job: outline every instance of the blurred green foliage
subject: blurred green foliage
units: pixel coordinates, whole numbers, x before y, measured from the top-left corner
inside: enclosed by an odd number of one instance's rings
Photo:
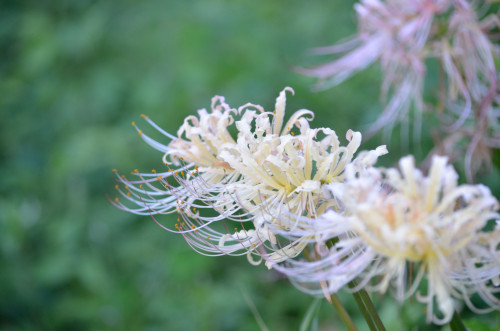
[[[377,69],[373,69],[351,79],[338,88],[320,93],[311,93],[312,80],[295,74],[291,68],[298,65],[309,65],[319,60],[306,54],[309,48],[330,44],[355,32],[353,1],[311,1],[191,0],[181,1],[11,0],[0,3],[0,115],[0,267],[0,326],[2,330],[125,330],[256,330],[259,326],[241,292],[247,292],[270,330],[296,330],[313,299],[293,288],[286,279],[262,266],[253,267],[243,258],[230,257],[208,258],[193,252],[180,237],[164,232],[148,217],[137,217],[114,208],[107,200],[106,193],[114,198],[114,179],[111,169],[116,168],[125,173],[136,168],[150,170],[159,164],[161,155],[144,144],[129,123],[145,112],[165,129],[174,134],[185,116],[210,105],[212,95],[223,95],[234,108],[250,101],[271,108],[279,91],[286,86],[294,86],[296,97],[289,97],[288,110],[307,108],[316,112],[315,126],[330,126],[342,137],[347,129],[363,130],[381,109],[378,102],[379,80]],[[408,325],[425,327],[420,306],[405,305],[402,309],[389,299],[375,295],[375,300],[389,329],[402,330]],[[343,329],[332,308],[322,302],[319,319],[320,329]],[[342,298],[362,329],[365,325],[349,295],[343,293]],[[367,143],[366,148],[381,144],[376,138]]]

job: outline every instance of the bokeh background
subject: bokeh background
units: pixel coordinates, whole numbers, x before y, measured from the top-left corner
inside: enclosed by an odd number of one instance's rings
[[[308,54],[310,48],[331,44],[354,33],[356,29],[353,1],[315,0],[308,1],[198,0],[175,1],[3,0],[0,7],[0,330],[260,330],[256,310],[270,330],[298,330],[313,299],[297,290],[282,276],[261,266],[251,266],[244,257],[204,257],[192,251],[180,237],[163,231],[148,217],[137,217],[117,209],[108,202],[106,196],[115,197],[113,167],[124,173],[136,169],[159,169],[162,155],[145,144],[130,124],[133,120],[145,127],[139,114],[146,113],[167,131],[175,133],[185,117],[209,105],[212,95],[223,95],[234,108],[251,101],[271,109],[279,92],[286,86],[294,87],[295,97],[288,96],[288,114],[303,107],[315,111],[317,117],[311,125],[332,127],[342,137],[347,129],[364,131],[382,109],[379,100],[380,73],[376,67],[363,72],[334,89],[313,93],[314,80],[294,73],[293,67],[312,65],[325,60]],[[401,307],[388,297],[374,295],[374,300],[389,330],[441,329],[424,324],[423,307],[411,301]],[[323,299],[313,330],[343,330],[333,309]],[[477,317],[466,311],[463,315],[470,327],[494,330],[500,327],[498,313]],[[367,329],[350,295],[343,293],[341,298],[361,329]],[[405,153],[396,134],[389,146],[392,153],[381,163],[390,164]],[[366,149],[385,143],[380,135],[361,145]],[[424,134],[419,158],[433,146]],[[488,176],[491,187],[498,187],[498,174]]]

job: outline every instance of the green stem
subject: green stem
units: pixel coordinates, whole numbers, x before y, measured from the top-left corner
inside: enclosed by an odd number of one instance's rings
[[[331,294],[330,298],[332,304],[336,310],[342,320],[349,331],[357,331],[357,329],[354,323],[336,295],[335,294]]]
[[[452,331],[466,331],[467,329],[463,323],[459,314],[455,311],[451,321],[450,320],[450,324],[449,324]]]
[[[384,331],[386,330],[384,325],[381,320],[375,308],[371,299],[366,290],[362,289],[359,292],[369,312],[370,313],[375,324],[380,331]]]
[[[373,331],[377,331],[377,329],[373,321],[371,316],[366,307],[361,296],[360,296],[359,292],[352,292],[353,296],[357,304],[367,323],[370,330]],[[348,287],[353,287],[350,282]]]
[[[367,323],[371,331],[384,331],[386,330],[367,292],[363,289],[353,293],[353,295]],[[356,281],[352,280],[348,285],[351,289],[356,287],[357,285]]]

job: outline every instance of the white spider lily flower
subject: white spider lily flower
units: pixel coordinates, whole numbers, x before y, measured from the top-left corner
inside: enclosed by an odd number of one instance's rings
[[[317,49],[317,54],[345,54],[339,58],[329,63],[310,69],[298,69],[302,73],[319,78],[322,86],[327,87],[337,85],[357,72],[366,68],[376,62],[380,63],[383,73],[382,95],[390,97],[382,114],[371,128],[371,134],[384,127],[390,130],[396,121],[405,121],[413,103],[415,110],[417,135],[420,131],[421,121],[421,113],[424,109],[423,92],[426,73],[426,59],[433,58],[439,60],[446,74],[447,91],[443,101],[450,111],[449,116],[453,122],[448,119],[451,130],[457,130],[471,114],[473,103],[480,104],[490,87],[497,85],[496,69],[493,58],[499,49],[488,38],[487,32],[499,25],[498,17],[491,15],[479,21],[471,1],[462,0],[362,0],[355,5],[358,21],[358,34],[348,41],[337,45]]]
[[[309,232],[298,233],[296,237],[310,235],[316,254],[308,261],[289,259],[284,265],[272,264],[275,268],[287,274],[303,291],[320,296],[326,291],[335,292],[353,279],[358,279],[359,285],[353,291],[363,288],[384,293],[390,288],[400,302],[415,294],[418,301],[427,305],[426,318],[428,323],[444,324],[450,321],[454,312],[456,300],[463,300],[475,313],[500,309],[500,299],[494,294],[500,292],[498,285],[500,270],[500,225],[489,231],[484,230],[490,221],[500,217],[496,212],[499,204],[484,185],[457,185],[458,175],[445,157],[434,156],[428,177],[424,176],[421,171],[415,168],[413,157],[409,156],[400,160],[400,170],[370,168],[363,172],[359,172],[348,166],[345,183],[332,183],[329,188],[334,196],[341,200],[345,209],[341,212],[330,210],[316,219],[305,219],[301,221],[310,224]],[[487,304],[488,308],[476,308],[471,299],[474,294]],[[425,289],[422,281],[425,277],[427,281]]]
[[[125,189],[117,187],[125,202],[118,200],[114,203],[120,208],[140,215],[150,215],[165,229],[182,234],[190,246],[202,254],[213,255],[228,254],[232,255],[247,254],[250,261],[256,265],[262,260],[261,253],[266,252],[275,263],[282,262],[287,258],[299,254],[306,244],[301,240],[283,243],[276,236],[269,225],[274,225],[280,218],[276,216],[282,211],[311,216],[317,216],[334,203],[323,198],[323,185],[344,180],[343,168],[352,161],[353,155],[361,143],[361,133],[349,130],[346,137],[349,142],[347,147],[340,146],[340,141],[333,130],[325,128],[311,129],[308,123],[314,115],[310,110],[298,110],[285,122],[286,91],[294,93],[291,88],[286,88],[278,95],[274,112],[266,112],[260,105],[246,104],[237,110],[229,107],[222,97],[215,97],[212,102],[212,111],[199,110],[199,117],[189,116],[175,136],[168,134],[146,117],[148,122],[172,141],[166,145],[155,141],[136,127],[141,137],[152,146],[164,153],[163,162],[169,169],[164,172],[141,173],[137,170],[131,173],[139,177],[136,181],[117,174]],[[375,151],[363,153],[357,162],[369,164],[387,152],[384,145]],[[180,213],[174,228],[161,225],[154,214]],[[228,129],[231,125],[237,130],[237,140],[233,139]],[[293,228],[294,223],[280,224],[282,229]]]
[[[373,164],[378,156],[388,153],[384,145],[373,151],[360,153],[359,157],[353,160],[355,154],[361,143],[361,133],[350,130],[346,133],[347,146],[342,146],[335,132],[327,128],[311,129],[305,115],[314,115],[308,110],[298,110],[283,127],[282,120],[285,110],[285,89],[277,99],[275,112],[252,113],[255,116],[244,116],[241,120],[236,122],[239,132],[237,143],[226,147],[219,156],[233,169],[241,174],[241,178],[227,185],[228,193],[233,195],[240,206],[253,215],[258,215],[258,224],[254,223],[256,229],[264,228],[266,232],[285,231],[293,231],[301,225],[293,219],[282,218],[280,214],[289,214],[316,217],[329,208],[341,208],[334,199],[327,199],[324,194],[323,186],[344,180],[344,167],[352,161],[359,169]],[[307,238],[297,238],[293,242],[281,243],[278,238],[276,245],[271,242],[270,252],[266,253],[267,258],[277,263],[300,254],[309,241]],[[298,133],[291,131],[294,127],[298,129]]]

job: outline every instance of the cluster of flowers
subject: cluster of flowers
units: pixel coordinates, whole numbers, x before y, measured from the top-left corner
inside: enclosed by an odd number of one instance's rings
[[[500,24],[498,15],[487,15],[488,9],[481,1],[457,0],[362,0],[355,5],[358,21],[358,34],[344,43],[317,49],[318,54],[344,54],[332,62],[311,69],[298,69],[302,73],[320,78],[320,86],[327,87],[338,84],[371,64],[379,62],[383,73],[382,93],[385,98],[389,97],[385,110],[371,128],[371,134],[382,128],[391,130],[396,121],[402,121],[407,127],[412,120],[415,125],[414,132],[417,137],[421,133],[422,113],[427,107],[423,97],[428,62],[438,63],[440,70],[440,85],[436,88],[438,101],[434,112],[440,119],[444,137],[439,136],[436,150],[451,157],[454,161],[465,155],[465,167],[468,180],[472,181],[474,174],[491,162],[490,149],[500,147],[500,94],[495,59],[500,51],[499,47],[491,41]],[[415,112],[410,116],[412,105]]]
[[[434,157],[428,178],[416,168],[412,157],[401,158],[399,170],[374,167],[378,157],[387,153],[385,146],[355,154],[361,143],[361,133],[350,130],[346,133],[347,145],[342,147],[336,132],[328,128],[311,128],[309,123],[315,114],[308,110],[298,110],[285,122],[286,91],[293,93],[292,88],[285,88],[276,99],[275,111],[269,112],[259,105],[247,104],[237,109],[226,104],[223,97],[213,97],[211,111],[201,109],[196,116],[187,117],[176,136],[166,133],[145,115],[145,120],[165,136],[169,143],[164,144],[149,137],[133,123],[141,137],[150,145],[164,154],[162,159],[167,171],[146,173],[136,170],[131,173],[135,179],[130,180],[117,173],[119,197],[112,202],[120,208],[139,215],[150,215],[166,230],[181,234],[192,248],[204,255],[246,255],[252,264],[265,263],[267,267],[276,269],[288,276],[301,289],[316,296],[334,293],[355,279],[360,283],[351,291],[362,289],[383,292],[392,291],[401,302],[415,294],[416,298],[427,305],[427,320],[439,323],[449,322],[453,314],[455,299],[462,300],[475,312],[500,308],[500,301],[497,297],[500,269],[500,222],[496,222],[498,202],[483,185],[457,185],[457,174],[444,157]],[[173,226],[160,224],[156,215],[178,213],[179,217]],[[474,295],[483,300],[483,307],[476,308]],[[425,289],[421,289],[423,279],[427,280]]]

